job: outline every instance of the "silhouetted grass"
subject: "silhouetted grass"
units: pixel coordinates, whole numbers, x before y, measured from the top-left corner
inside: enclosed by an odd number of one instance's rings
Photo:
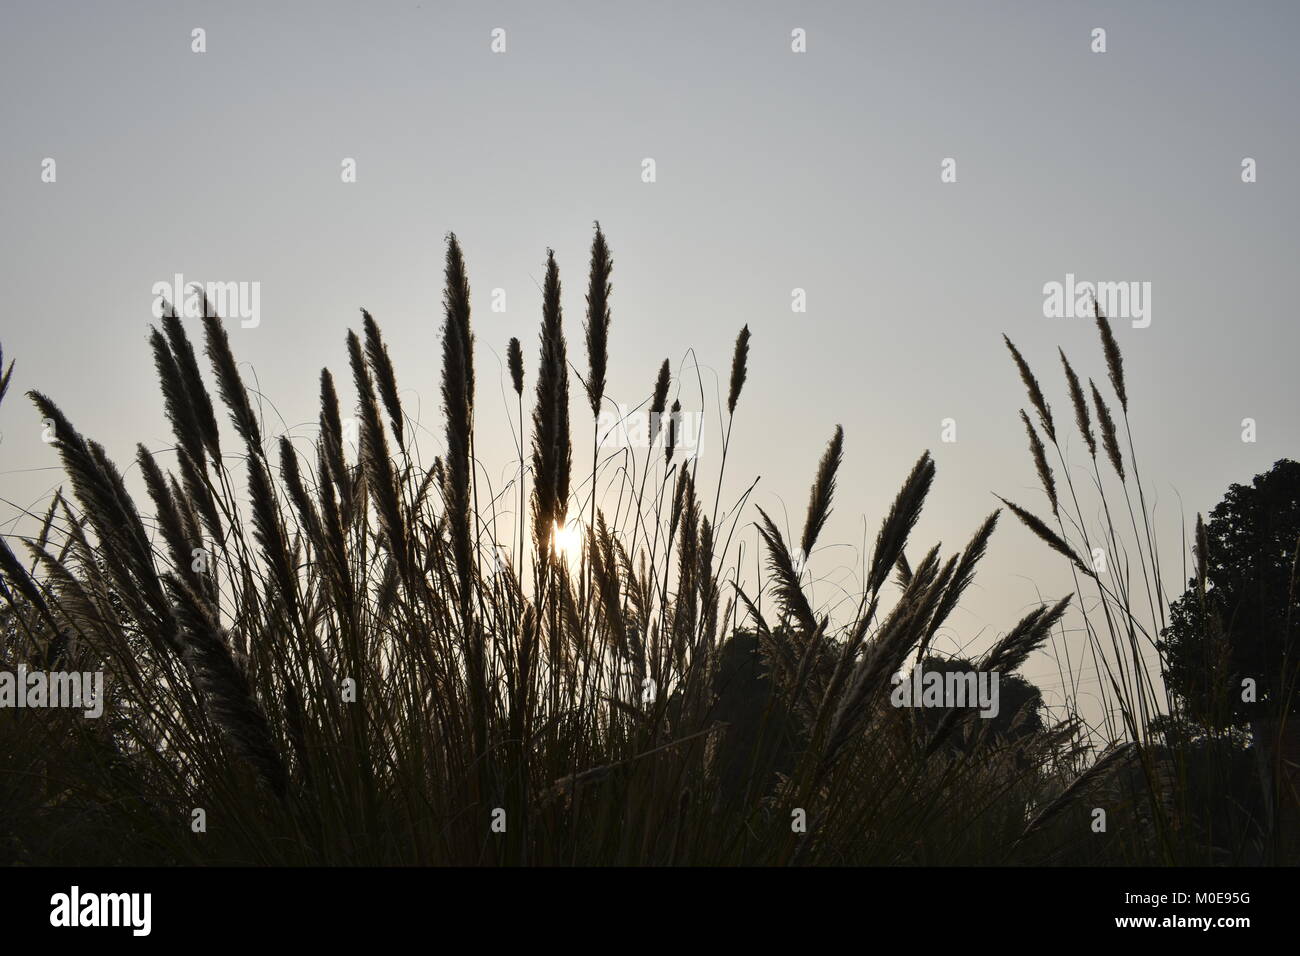
[[[1130,581],[1102,582],[1068,540],[1018,506],[1007,504],[1102,594],[1111,642],[1088,630],[1132,739],[1086,771],[1089,740],[1076,714],[1013,740],[993,735],[971,711],[948,711],[934,732],[888,701],[892,678],[922,655],[971,582],[998,519],[988,516],[963,551],[944,557],[933,547],[914,568],[904,554],[936,476],[933,460],[922,453],[881,522],[853,616],[837,622],[815,605],[802,577],[834,502],[837,470],[853,446],[837,426],[814,476],[798,555],[748,494],[721,508],[726,452],[752,361],[748,326],[736,338],[713,511],[705,514],[699,460],[677,454],[683,405],[677,398],[662,429],[673,373],[666,359],[644,404],[651,414],[651,446],[593,459],[588,481],[575,486],[559,264],[548,250],[530,437],[524,438],[525,361],[518,340],[508,343],[509,382],[518,399],[518,478],[497,490],[476,481],[474,338],[467,266],[455,236],[447,238],[442,354],[443,456],[424,462],[379,325],[368,313],[346,340],[356,411],[344,416],[331,372],[321,370],[319,431],[313,443],[264,433],[219,317],[204,318],[205,353],[240,446],[223,445],[210,395],[182,321],[170,312],[150,339],[175,449],[137,455],[153,515],[144,519],[113,462],[44,394],[31,398],[51,421],[76,503],[57,495],[24,562],[0,541],[3,665],[105,671],[107,700],[101,721],[58,710],[0,710],[0,855],[23,863],[442,864],[896,864],[1175,860],[1175,843],[1121,826],[1115,838],[1085,847],[1087,822],[1072,819],[1079,794],[1110,784],[1131,752],[1152,753],[1143,729],[1152,711],[1151,684],[1128,658],[1151,633],[1134,620]],[[590,257],[585,394],[596,420],[607,393],[613,258],[598,226]],[[1053,635],[1071,599],[1037,607],[997,640],[979,666],[1008,674]],[[746,587],[736,531],[756,517],[767,577]],[[1011,347],[1045,435],[1060,453],[1050,409],[1025,360]],[[1115,428],[1093,387],[1105,447],[1123,480]],[[587,514],[580,547],[557,553],[556,532]],[[1082,387],[1067,364],[1076,418],[1090,435]],[[1051,486],[1045,449],[1026,416],[1037,472]],[[1127,422],[1118,347],[1106,347]],[[1156,761],[1139,762],[1155,793]],[[1160,834],[1171,826],[1151,800]],[[1142,802],[1122,793],[1113,808]]]

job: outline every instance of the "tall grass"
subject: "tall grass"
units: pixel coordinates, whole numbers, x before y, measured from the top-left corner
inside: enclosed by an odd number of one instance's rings
[[[1079,794],[1116,783],[1112,768],[1129,763],[1127,747],[1085,774],[1087,743],[1076,715],[1014,740],[995,735],[971,711],[949,710],[933,732],[888,702],[891,678],[922,656],[971,583],[999,518],[991,513],[955,555],[931,547],[914,566],[905,555],[936,475],[929,453],[920,455],[881,522],[851,620],[836,621],[814,604],[801,575],[834,506],[837,472],[851,445],[837,426],[815,473],[797,549],[746,492],[723,508],[726,451],[751,372],[749,327],[736,340],[712,510],[698,463],[678,450],[683,409],[666,359],[642,405],[651,413],[651,446],[602,455],[598,432],[586,480],[573,472],[568,357],[558,259],[548,249],[530,420],[526,421],[524,348],[512,338],[506,355],[518,413],[517,478],[499,490],[477,480],[474,338],[468,271],[458,239],[447,237],[442,334],[443,455],[424,460],[379,325],[367,312],[345,342],[354,395],[347,415],[330,370],[321,370],[319,430],[313,442],[267,433],[242,378],[220,317],[203,318],[203,350],[235,437],[222,430],[186,324],[169,311],[149,336],[175,446],[136,454],[149,507],[141,509],[116,464],[44,393],[29,395],[53,429],[72,495],[56,494],[36,536],[0,546],[3,665],[106,672],[105,712],[97,722],[60,710],[0,710],[0,855],[19,862],[306,864],[692,864],[987,863],[1169,859],[1169,839],[1152,845],[1135,822],[1089,844]],[[1108,631],[1089,627],[1089,648],[1121,705],[1102,730],[1118,744],[1126,733],[1148,782],[1158,772],[1143,728],[1155,701],[1139,652],[1155,631],[1138,616],[1141,580],[1098,577],[1074,548],[1090,548],[1067,470],[1065,503],[1051,497],[1057,531],[1011,502],[1008,506],[1074,565],[1078,582],[1101,595]],[[613,256],[598,226],[590,254],[583,389],[596,425],[608,388]],[[1034,608],[996,640],[977,665],[1010,674],[1057,632],[1072,597]],[[765,557],[761,579],[744,575],[738,532],[754,521]],[[1139,511],[1128,510],[1145,568],[1158,568],[1139,485]],[[1042,430],[1059,456],[1051,410],[1015,349]],[[557,551],[557,532],[586,515],[577,553]],[[1047,452],[1026,415],[1036,469],[1048,480]],[[1095,397],[1107,454],[1116,440],[1108,409]],[[1079,422],[1091,422],[1081,386],[1069,371]],[[1110,369],[1128,427],[1117,349]],[[1117,544],[1110,515],[1099,541]],[[1171,826],[1155,804],[1161,835]]]
[[[1166,589],[1155,511],[1140,473],[1133,437],[1123,356],[1108,319],[1094,306],[1094,317],[1113,403],[1090,378],[1087,392],[1063,349],[1058,351],[1066,388],[1086,457],[1083,463],[1069,461],[1047,399],[1028,362],[1009,338],[1003,336],[1038,422],[1038,430],[1023,409],[1020,414],[1028,436],[1030,456],[1051,513],[1048,520],[1011,501],[1003,501],[1032,533],[1067,561],[1082,601],[1080,619],[1087,643],[1073,659],[1065,626],[1052,644],[1066,691],[1066,711],[1078,712],[1081,681],[1089,670],[1099,679],[1100,723],[1089,734],[1103,756],[1067,786],[1063,796],[1077,796],[1107,773],[1124,779],[1123,794],[1111,793],[1111,800],[1126,795],[1127,813],[1142,826],[1149,857],[1164,863],[1244,863],[1285,860],[1294,850],[1280,852],[1254,791],[1241,799],[1243,748],[1232,736],[1189,730],[1183,702],[1165,681],[1170,666],[1162,640],[1171,596]],[[1028,832],[1037,832],[1061,807],[1053,803],[1042,811]],[[1200,563],[1204,562],[1205,544],[1198,532]],[[1204,598],[1205,574],[1196,575]]]

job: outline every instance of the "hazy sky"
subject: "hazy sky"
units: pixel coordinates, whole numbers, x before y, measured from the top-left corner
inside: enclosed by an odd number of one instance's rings
[[[344,333],[367,307],[385,331],[408,408],[437,431],[442,237],[453,229],[463,241],[474,297],[481,455],[495,475],[508,477],[513,453],[500,367],[509,336],[522,339],[531,384],[546,247],[560,262],[571,357],[581,368],[584,274],[594,219],[603,224],[615,257],[609,396],[632,405],[644,400],[663,357],[683,372],[697,355],[711,394],[743,323],[753,330],[750,367],[727,466],[731,491],[762,475],[755,501],[800,525],[817,458],[838,422],[847,434],[836,510],[811,569],[842,582],[916,457],[928,447],[939,465],[934,491],[909,553],[960,547],[1001,493],[1043,512],[1018,413],[1026,401],[1000,336],[1012,336],[1046,385],[1074,461],[1084,460],[1059,373],[1058,344],[1086,377],[1106,378],[1091,322],[1043,316],[1043,284],[1066,279],[1151,282],[1150,326],[1118,321],[1142,472],[1156,493],[1167,564],[1179,568],[1179,511],[1210,510],[1231,481],[1246,481],[1300,446],[1295,365],[1300,346],[1295,298],[1300,10],[1294,3],[302,3],[4,3],[0,11],[0,272],[5,296],[0,340],[18,372],[0,416],[0,518],[46,499],[61,478],[23,391],[39,386],[122,464],[140,440],[153,449],[170,445],[146,338],[155,281],[260,282],[261,325],[229,330],[246,375],[299,436],[314,434],[317,371],[326,364],[347,382]],[[1007,515],[980,575],[939,649],[983,648],[1038,598],[1070,590],[1067,570]],[[1025,669],[1052,696],[1056,666],[1040,654]],[[683,405],[699,408],[694,375],[683,375]],[[701,460],[710,498],[717,444]],[[492,288],[506,290],[506,313],[489,310]],[[807,312],[791,312],[792,289],[806,290]],[[940,182],[943,159],[956,160],[956,183]],[[957,442],[941,442],[943,419],[956,419]],[[1245,157],[1256,160],[1258,182],[1241,182]],[[192,53],[192,29],[206,30],[206,53]],[[491,52],[492,29],[505,29],[506,53]],[[806,30],[807,52],[791,52],[793,29]],[[343,159],[356,160],[357,182],[341,182]],[[1241,441],[1245,417],[1257,420],[1257,442]],[[1091,52],[1096,27],[1106,29],[1106,53]],[[642,182],[643,159],[655,159],[657,181]],[[56,182],[42,182],[44,159],[56,160]],[[588,421],[575,393],[574,423]]]

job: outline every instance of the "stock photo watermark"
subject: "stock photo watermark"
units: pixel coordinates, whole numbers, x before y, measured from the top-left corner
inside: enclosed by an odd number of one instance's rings
[[[1049,281],[1041,288],[1044,296],[1043,315],[1047,318],[1093,318],[1095,305],[1107,318],[1131,320],[1132,328],[1147,328],[1151,323],[1151,307],[1152,285],[1151,281],[1077,281],[1074,273],[1067,273],[1064,282]]]
[[[50,926],[61,928],[89,927],[93,928],[116,927],[130,928],[134,937],[150,936],[151,928],[152,894],[147,892],[119,893],[83,893],[77,885],[72,885],[68,893],[56,893],[51,898]]]
[[[178,317],[187,318],[220,317],[239,319],[242,328],[257,328],[260,324],[261,283],[257,281],[233,281],[200,283],[196,282],[185,283],[183,274],[175,273],[171,281],[163,280],[154,283],[150,289],[154,299],[152,309],[155,318],[161,318],[170,303],[174,304]]]
[[[648,449],[661,440],[689,459],[698,456],[703,444],[704,414],[698,411],[685,411],[654,413],[620,404],[617,409],[603,409],[596,423],[602,449]]]
[[[982,718],[995,718],[999,712],[999,673],[976,671],[956,672],[924,671],[919,664],[909,675],[895,675],[892,679],[894,687],[890,697],[891,704],[897,708],[909,707],[922,708],[977,708]]]
[[[16,671],[0,671],[0,709],[83,709],[85,718],[96,719],[103,714],[103,672],[48,672],[29,669],[20,663]]]

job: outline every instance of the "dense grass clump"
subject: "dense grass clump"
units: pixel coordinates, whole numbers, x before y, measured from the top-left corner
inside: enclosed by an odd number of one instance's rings
[[[368,313],[346,341],[353,395],[346,410],[330,370],[321,371],[319,431],[312,443],[267,433],[242,379],[221,319],[203,310],[203,350],[235,436],[223,431],[187,325],[171,311],[149,337],[176,446],[136,455],[147,507],[99,445],[83,435],[50,396],[30,393],[41,417],[51,420],[72,495],[56,494],[35,537],[0,547],[0,666],[105,672],[104,717],[57,710],[0,710],[0,860],[23,863],[446,864],[884,864],[1183,861],[1204,858],[1214,841],[1178,839],[1167,795],[1190,792],[1159,778],[1171,748],[1148,733],[1159,695],[1132,658],[1149,633],[1129,610],[1143,589],[1100,579],[1068,538],[1045,447],[1028,415],[1023,418],[1057,529],[1009,501],[1008,506],[1100,592],[1107,630],[1088,629],[1091,653],[1115,694],[1104,726],[1090,733],[1076,716],[1011,715],[1001,732],[966,709],[919,717],[889,704],[891,679],[923,656],[970,584],[999,518],[991,513],[955,555],[931,547],[913,564],[905,553],[936,474],[928,452],[916,459],[879,528],[851,619],[837,622],[811,603],[806,566],[829,516],[848,439],[837,426],[815,471],[805,522],[796,543],[744,496],[722,508],[726,450],[751,380],[749,328],[735,341],[719,473],[709,476],[680,445],[683,407],[666,359],[640,407],[650,415],[649,444],[601,457],[600,427],[613,322],[612,254],[598,226],[590,253],[583,376],[569,362],[557,256],[548,251],[535,365],[515,338],[506,349],[521,438],[513,484],[492,490],[477,467],[474,344],[468,271],[456,236],[447,238],[442,334],[443,455],[424,461],[379,326]],[[1009,675],[1056,633],[1071,603],[1069,595],[1034,609],[1000,636],[974,667]],[[744,586],[738,530],[754,521],[764,550],[764,580]],[[1043,432],[1059,453],[1052,413],[1026,361],[1012,348]],[[573,459],[573,412],[591,414],[596,437],[589,471]],[[1105,452],[1125,479],[1114,420],[1090,381]],[[1097,446],[1083,389],[1067,362],[1072,401],[1096,469]],[[1084,796],[1102,791],[1113,822],[1104,839],[1091,833]],[[1117,345],[1107,337],[1106,355],[1127,428],[1127,403]],[[585,402],[571,408],[570,379],[577,375]]]

